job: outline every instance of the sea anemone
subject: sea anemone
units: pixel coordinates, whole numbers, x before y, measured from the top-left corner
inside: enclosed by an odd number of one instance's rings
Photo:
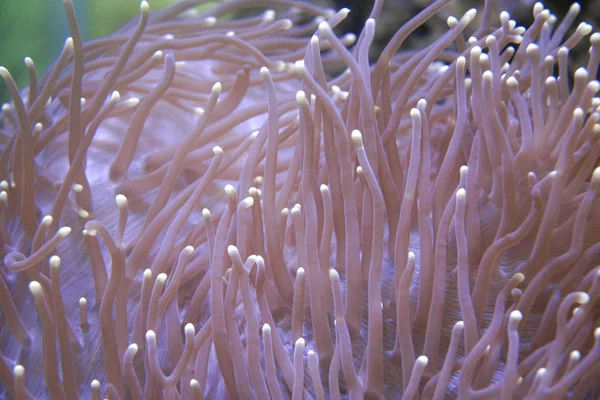
[[[487,2],[475,29],[476,10],[448,19],[448,32],[422,50],[398,52],[407,36],[451,1],[437,0],[399,29],[373,65],[367,57],[383,2],[377,0],[361,34],[338,37],[332,29],[348,15],[296,0],[230,0],[200,14],[201,0],[187,0],[150,15],[147,1],[141,2],[141,17],[110,36],[83,44],[71,0],[63,0],[72,33],[57,61],[38,80],[32,60],[26,60],[30,86],[20,92],[6,68],[0,70],[13,99],[2,108],[0,138],[0,309],[0,379],[5,394],[16,398],[91,399],[321,398],[500,398],[579,399],[598,395],[600,388],[600,167],[600,102],[596,77],[600,58],[600,33],[590,35],[589,62],[569,77],[569,51],[593,31],[585,22],[565,37],[580,8],[575,3],[561,22],[539,3],[533,7],[534,22],[527,28],[517,26],[506,12],[493,19]],[[263,12],[235,19],[244,8]]]

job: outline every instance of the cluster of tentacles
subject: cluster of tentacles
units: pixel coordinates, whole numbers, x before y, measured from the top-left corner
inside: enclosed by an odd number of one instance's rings
[[[600,152],[600,84],[595,80],[600,59],[600,33],[590,35],[589,62],[569,79],[569,51],[592,32],[586,23],[565,37],[580,8],[575,4],[561,22],[539,3],[533,9],[535,20],[528,28],[517,26],[506,12],[494,18],[487,3],[473,35],[467,38],[464,29],[473,29],[476,11],[448,20],[448,31],[424,50],[398,52],[407,36],[451,1],[437,0],[398,31],[375,63],[369,63],[369,52],[382,2],[377,0],[360,36],[337,36],[332,30],[350,10],[331,11],[297,0],[230,0],[200,13],[201,0],[187,0],[150,15],[148,3],[142,1],[140,18],[109,37],[82,44],[71,0],[63,0],[72,33],[57,61],[38,80],[33,62],[26,58],[30,86],[20,92],[6,68],[0,70],[14,101],[2,107],[0,135],[0,379],[5,393],[17,399],[77,399],[328,398],[493,398],[580,399],[600,392],[600,169],[596,168]],[[264,12],[243,18],[231,18],[244,8],[261,8]]]

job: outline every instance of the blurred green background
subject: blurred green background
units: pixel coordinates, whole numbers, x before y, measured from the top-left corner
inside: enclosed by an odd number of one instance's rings
[[[44,72],[48,65],[58,57],[66,39],[70,34],[62,0],[0,0],[0,65],[5,66],[12,74],[20,88],[27,86],[27,74],[23,60],[27,56],[32,58],[39,76]],[[132,18],[139,14],[139,0],[73,0],[84,41],[110,34]],[[177,0],[149,0],[151,9],[160,9]],[[8,102],[9,96],[4,83],[0,81],[0,103]]]

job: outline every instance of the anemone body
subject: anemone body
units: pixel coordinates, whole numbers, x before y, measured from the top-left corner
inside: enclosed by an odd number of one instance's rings
[[[140,19],[106,38],[82,44],[70,1],[64,1],[72,33],[60,57],[38,81],[32,69],[30,87],[19,93],[7,69],[0,69],[14,100],[3,107],[0,137],[1,342],[0,375],[4,393],[17,399],[138,398],[274,398],[424,398],[581,398],[598,394],[600,355],[600,199],[599,83],[595,81],[600,55],[600,34],[591,34],[589,63],[568,80],[568,51],[590,34],[592,27],[582,23],[569,38],[564,35],[579,9],[575,4],[561,23],[538,3],[530,28],[517,27],[506,12],[495,22],[486,8],[470,39],[463,33],[476,19],[475,9],[448,21],[449,31],[428,47],[412,53],[397,52],[407,36],[449,2],[437,0],[399,30],[373,65],[367,58],[382,4],[377,1],[361,35],[337,37],[331,29],[348,15],[297,1],[233,1],[225,2],[202,14],[194,8],[201,2],[188,0],[153,14],[143,1]],[[226,18],[235,12],[252,7],[274,7],[244,20]]]

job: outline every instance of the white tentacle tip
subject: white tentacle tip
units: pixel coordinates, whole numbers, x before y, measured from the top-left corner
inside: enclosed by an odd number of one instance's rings
[[[269,324],[265,323],[262,327],[262,331],[263,335],[270,335],[271,333],[271,328]]]
[[[304,60],[297,60],[294,64],[294,69],[296,73],[301,73],[305,71],[306,69],[305,65]]]
[[[146,340],[149,342],[155,342],[156,340],[156,335],[154,331],[152,330],[148,330],[146,333]]]
[[[58,234],[59,236],[64,238],[65,237],[69,235],[72,231],[71,227],[66,226],[59,229]]]
[[[305,347],[306,342],[305,341],[303,338],[300,338],[295,341],[295,350],[298,351],[303,352]]]
[[[193,324],[191,323],[189,323],[185,325],[184,330],[186,336],[191,336],[195,335],[195,328]]]
[[[465,14],[466,19],[470,22],[471,21],[475,18],[477,14],[477,10],[473,8],[473,9],[468,10]]]
[[[523,318],[523,314],[518,310],[513,310],[509,315],[509,319],[514,322],[520,322]]]
[[[37,281],[31,281],[28,287],[30,292],[35,296],[42,293],[42,288],[41,284]]]
[[[53,221],[53,217],[49,215],[45,215],[47,216],[44,216],[41,222],[42,225],[46,227],[50,226],[51,225]]]
[[[197,390],[201,390],[201,386],[199,382],[195,379],[191,379],[190,382],[190,386],[192,389],[192,390],[196,389]]]
[[[72,37],[68,37],[65,41],[64,47],[68,52],[72,51],[74,46],[74,42]]]
[[[112,93],[109,101],[112,103],[116,103],[116,102],[120,101],[120,93],[117,91],[113,91]]]
[[[577,298],[577,302],[580,304],[585,304],[589,302],[590,298],[589,294],[585,292],[579,292]]]
[[[327,34],[331,32],[332,30],[331,26],[330,25],[327,21],[324,21],[320,23],[318,27],[320,33],[321,32],[323,34]]]
[[[510,88],[518,88],[519,82],[518,84],[518,80],[513,76],[510,76],[506,81],[507,86]]]
[[[222,83],[220,82],[215,82],[212,88],[212,93],[216,95],[220,94],[222,90]]]
[[[0,75],[4,80],[10,79],[11,76],[9,72],[5,67],[1,66],[0,67]]]
[[[49,260],[49,264],[51,269],[56,269],[60,267],[61,263],[61,259],[59,256],[55,255],[52,255]]]
[[[413,119],[420,119],[421,115],[420,111],[416,108],[412,108],[410,111],[410,117]]]
[[[356,129],[352,131],[351,136],[352,141],[354,146],[359,149],[362,149],[364,146],[363,141],[363,137],[362,133],[358,130],[356,130]]]
[[[236,193],[235,189],[232,184],[227,184],[226,186],[225,184],[224,190],[228,196],[235,195]]]
[[[234,257],[238,257],[240,256],[238,248],[234,245],[229,245],[227,249],[229,256],[233,258]]]
[[[296,94],[296,100],[298,104],[303,105],[308,104],[306,94],[303,90],[299,90]]]
[[[126,351],[130,353],[132,353],[132,355],[135,355],[138,351],[138,345],[135,343],[133,343],[129,345]]]
[[[21,365],[16,365],[13,369],[13,376],[16,378],[20,379],[24,377],[25,373],[25,368]]]
[[[569,354],[569,358],[573,361],[579,361],[581,358],[581,353],[579,351],[575,350]]]
[[[115,198],[117,206],[120,209],[127,207],[128,203],[127,197],[125,195],[121,194],[117,194]]]
[[[244,198],[244,200],[242,200],[241,205],[246,208],[249,208],[253,206],[254,204],[254,198],[249,196],[249,197]]]
[[[163,283],[166,282],[167,278],[167,274],[165,273],[160,273],[157,277],[157,282],[161,284],[165,284]]]
[[[193,246],[189,245],[182,250],[182,253],[187,256],[191,255],[194,252],[195,248]]]
[[[518,273],[514,275],[514,279],[515,279],[517,283],[522,283],[525,279],[525,277],[523,273]]]
[[[330,281],[339,281],[339,273],[334,269],[330,269],[329,271],[329,275]]]
[[[600,184],[600,167],[599,167],[595,169],[594,170],[592,174],[592,180],[591,178],[592,183],[596,185]]]

